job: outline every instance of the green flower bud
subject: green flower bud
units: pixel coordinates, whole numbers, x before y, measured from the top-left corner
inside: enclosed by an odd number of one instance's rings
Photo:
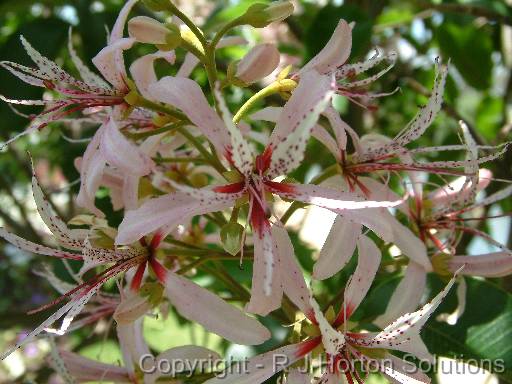
[[[294,9],[293,4],[289,1],[284,0],[282,1],[276,1],[268,4],[262,3],[258,3],[251,5],[245,13],[240,18],[240,20],[247,24],[257,28],[261,28],[265,27],[271,23],[284,20],[292,14]]]
[[[222,244],[225,251],[234,256],[240,252],[242,244],[242,240],[244,228],[243,226],[235,222],[231,222],[223,226],[220,233],[221,239]]]

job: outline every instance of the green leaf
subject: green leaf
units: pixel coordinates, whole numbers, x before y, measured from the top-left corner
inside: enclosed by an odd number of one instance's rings
[[[437,39],[442,53],[445,60],[450,58],[457,69],[463,77],[466,82],[473,87],[481,90],[489,88],[491,82],[493,65],[491,56],[493,51],[493,46],[490,34],[483,28],[477,29],[473,24],[461,25],[449,22],[444,22],[437,30]]]
[[[487,140],[495,140],[498,133],[502,126],[503,113],[504,103],[503,99],[489,96],[487,96],[482,99],[477,108],[476,113],[476,128]]]
[[[490,281],[471,278],[465,278],[468,286],[466,310],[456,325],[449,325],[445,323],[436,321],[434,315],[425,327],[422,333],[422,337],[431,353],[441,356],[445,356],[463,360],[470,363],[475,360],[488,369],[487,363],[493,367],[495,372],[504,382],[512,383],[512,345],[510,341],[512,337],[512,295],[506,292]],[[455,289],[453,289],[447,300],[436,313],[449,312],[454,308]],[[436,285],[443,285],[443,282],[438,281]]]
[[[402,6],[397,6],[395,7],[391,7],[387,9],[377,17],[376,24],[382,27],[389,25],[399,24],[403,24],[411,22],[414,18],[414,14],[411,8],[406,5]]]

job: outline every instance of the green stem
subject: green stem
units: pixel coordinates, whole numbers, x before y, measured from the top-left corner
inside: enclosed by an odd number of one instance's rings
[[[127,135],[130,139],[135,140],[140,140],[145,139],[152,136],[167,132],[171,132],[184,125],[181,122],[177,123],[165,125],[159,128],[143,132],[129,133],[127,133]]]
[[[239,18],[238,18],[229,22],[222,27],[216,34],[212,40],[210,44],[210,49],[215,50],[222,37],[231,29],[240,25],[240,21]]]
[[[182,158],[172,157],[163,157],[161,158],[155,158],[154,160],[158,163],[207,163],[209,162],[205,159],[200,157],[187,158],[189,157]]]
[[[182,12],[181,12],[170,0],[168,4],[169,10],[169,11],[180,19],[194,34],[203,46],[205,49],[208,43],[202,33],[192,20],[191,20]]]
[[[156,103],[146,99],[141,96],[137,101],[137,106],[149,109],[156,112],[161,112],[176,118],[182,121],[182,122],[189,123],[190,121],[186,115],[176,110],[163,105],[159,103]]]
[[[180,127],[176,130],[185,137],[201,154],[206,161],[207,161],[221,174],[227,170],[214,158],[212,156],[201,143],[198,139],[185,129],[182,128],[184,127]]]

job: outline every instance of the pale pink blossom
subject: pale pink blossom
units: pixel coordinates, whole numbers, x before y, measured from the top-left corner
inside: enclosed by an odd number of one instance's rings
[[[251,84],[271,74],[277,67],[280,61],[280,54],[275,45],[267,43],[265,44],[260,44],[252,48],[240,61],[237,66],[235,77],[246,84]]]
[[[197,83],[187,79],[167,77],[150,87],[154,99],[179,107],[213,144],[217,150],[238,173],[239,181],[230,184],[201,189],[195,189],[180,185],[174,185],[179,192],[148,201],[137,210],[128,212],[119,228],[119,234],[116,240],[118,244],[130,244],[146,234],[162,228],[164,234],[181,222],[192,216],[222,210],[234,206],[237,199],[246,198],[249,202],[249,218],[254,234],[255,256],[252,297],[247,309],[255,313],[266,314],[280,305],[279,281],[273,278],[273,271],[277,266],[274,249],[276,245],[271,235],[270,208],[265,194],[269,192],[282,197],[320,206],[339,213],[366,208],[393,206],[400,204],[401,200],[367,200],[347,191],[340,191],[312,185],[303,185],[272,181],[276,176],[288,174],[299,165],[303,158],[307,139],[319,115],[325,108],[332,94],[330,79],[313,71],[303,75],[298,87],[284,108],[264,152],[256,157],[249,144],[233,123],[229,112],[222,102],[220,94],[216,92],[223,119],[209,106]]]
[[[129,90],[123,56],[123,51],[130,48],[136,40],[129,38],[123,38],[123,32],[126,19],[131,9],[138,0],[130,0],[123,7],[110,34],[108,44],[93,59],[94,64],[103,77],[98,76],[87,68],[79,58],[70,42],[70,51],[71,57],[81,76],[82,80],[77,80],[49,59],[43,56],[31,46],[28,41],[21,37],[22,43],[28,54],[37,66],[37,68],[28,67],[11,62],[4,61],[0,63],[3,67],[28,84],[49,89],[58,93],[61,97],[54,100],[16,100],[8,99],[2,96],[3,100],[13,104],[28,105],[41,105],[47,107],[29,126],[26,130],[10,139],[5,145],[23,135],[44,127],[50,122],[59,120],[66,117],[72,113],[95,107],[122,107],[125,103],[124,98]]]
[[[316,335],[298,343],[285,346],[250,359],[241,370],[234,369],[219,377],[208,380],[207,384],[255,384],[262,383],[280,371],[300,361],[313,351],[321,348],[326,355],[328,364],[320,382],[333,384],[338,383],[345,377],[349,383],[363,381],[358,372],[352,369],[354,360],[361,361],[365,366],[372,365],[378,368],[380,372],[394,382],[407,384],[412,382],[429,383],[431,379],[421,372],[411,373],[410,364],[393,356],[388,352],[393,350],[411,353],[417,357],[431,361],[432,357],[420,337],[420,331],[428,319],[441,303],[455,282],[455,277],[451,279],[447,286],[428,303],[417,311],[404,314],[392,322],[379,332],[363,332],[351,331],[346,325],[368,291],[380,263],[380,253],[375,244],[367,237],[360,235],[358,239],[359,255],[360,259],[355,272],[345,289],[344,300],[341,310],[334,320],[328,320],[313,297],[303,297],[295,303],[305,314],[309,324],[317,329]],[[309,383],[308,377],[292,371],[293,384],[304,382]],[[385,350],[386,354],[382,359],[372,356],[371,349]],[[280,355],[280,362],[287,358],[285,363],[276,366],[275,355]],[[394,364],[389,365],[390,359]]]

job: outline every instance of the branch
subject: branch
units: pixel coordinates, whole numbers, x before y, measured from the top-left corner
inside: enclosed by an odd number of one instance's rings
[[[469,15],[477,17],[483,17],[491,21],[497,22],[503,24],[512,25],[512,17],[498,13],[489,9],[479,6],[468,4],[446,3],[435,4],[428,2],[422,1],[418,1],[418,6],[423,9],[427,9],[434,10],[444,13],[455,13]]]

